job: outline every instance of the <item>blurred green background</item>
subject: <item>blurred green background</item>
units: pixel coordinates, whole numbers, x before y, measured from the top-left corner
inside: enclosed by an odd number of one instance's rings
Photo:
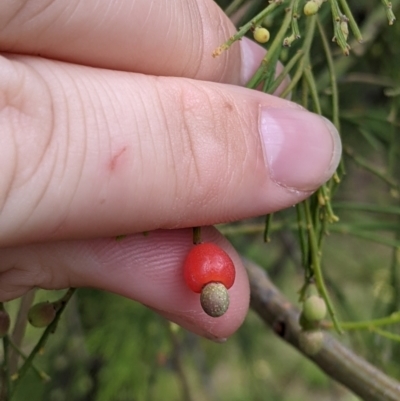
[[[224,344],[218,344],[198,337],[167,322],[144,307],[129,300],[99,291],[80,289],[67,308],[55,334],[51,336],[43,353],[34,362],[53,378],[44,385],[31,370],[17,391],[15,400],[81,401],[132,401],[169,400],[195,401],[218,400],[222,401],[249,400],[290,401],[331,400],[350,401],[358,399],[324,374],[295,350],[284,343],[251,311],[241,329]],[[341,132],[346,151],[344,157],[346,173],[334,197],[333,208],[341,221],[331,227],[323,245],[323,269],[328,288],[342,320],[364,320],[382,317],[400,309],[400,248],[397,244],[400,238],[399,212],[394,212],[391,207],[399,207],[399,96],[387,96],[400,88],[400,23],[390,27],[377,16],[373,40],[364,44],[364,55],[358,55],[356,46],[350,57],[345,58],[333,43],[335,62],[340,72],[338,76],[341,111]],[[304,278],[295,223],[295,209],[290,209],[274,215],[270,243],[263,243],[262,232],[243,234],[246,228],[264,224],[264,217],[221,227],[222,232],[232,228],[237,232],[228,236],[238,251],[267,270],[272,280],[290,300],[296,303]],[[341,341],[393,377],[400,379],[400,348],[398,343],[369,332],[351,332],[341,337]],[[330,95],[326,75],[326,63],[322,53],[320,39],[313,44],[311,58],[325,115],[330,116]],[[348,1],[361,27],[383,7],[378,0]],[[266,1],[249,0],[248,14],[238,19],[238,26],[266,6]],[[28,328],[23,345],[24,352],[29,352],[38,339],[40,330]],[[62,293],[38,291],[36,300],[56,300]],[[279,29],[281,18],[267,20],[272,35]],[[301,44],[301,40],[281,55],[283,60]],[[379,213],[362,210],[365,203],[379,208]],[[14,316],[18,308],[18,300],[9,304],[8,308]],[[224,9],[232,1],[218,1]],[[392,327],[394,333],[400,333],[399,327]],[[328,37],[333,37],[327,22]],[[294,101],[300,95],[294,90]],[[393,2],[398,11],[398,2]]]

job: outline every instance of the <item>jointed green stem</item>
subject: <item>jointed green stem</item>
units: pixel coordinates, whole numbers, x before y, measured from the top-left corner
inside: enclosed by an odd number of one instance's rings
[[[385,172],[378,169],[365,160],[361,157],[354,153],[354,152],[351,148],[347,147],[344,148],[345,153],[353,159],[353,161],[361,167],[373,174],[385,182],[390,186],[395,189],[399,189],[399,184],[396,180],[395,178],[391,177]]]
[[[11,394],[13,394],[16,388],[19,384],[31,366],[34,358],[38,353],[44,346],[48,338],[56,329],[57,325],[62,313],[76,289],[71,287],[62,298],[58,301],[60,305],[56,313],[55,319],[53,321],[44,331],[38,342],[33,349],[18,372],[15,380],[13,388]]]
[[[40,369],[32,362],[31,365],[32,368],[40,379],[45,381],[49,381],[50,380],[50,376],[47,373]],[[23,353],[21,349],[12,341],[10,337],[8,337],[8,340],[11,347],[25,360],[29,357]]]
[[[380,335],[381,336],[386,338],[390,340],[400,342],[400,335],[380,329],[374,327],[370,330]]]
[[[287,11],[281,26],[278,32],[270,46],[269,49],[260,66],[246,86],[249,88],[256,88],[259,84],[266,76],[266,74],[274,74],[275,70],[273,65],[272,60],[277,60],[280,50],[282,46],[283,39],[290,24],[291,18],[291,13]]]
[[[226,15],[231,16],[234,12],[238,10],[240,6],[244,3],[245,0],[233,0],[229,5],[224,11]]]
[[[376,233],[376,231],[368,232],[364,229],[358,229],[353,227],[353,225],[337,224],[331,227],[329,231],[337,233],[350,235],[356,237],[376,243],[391,247],[400,247],[400,242],[395,239],[385,237]]]
[[[273,213],[269,213],[271,214],[266,215],[265,222],[265,227],[263,237],[264,242],[270,242],[270,238],[269,234],[270,234],[271,225],[273,217]]]
[[[330,1],[332,13],[335,38],[336,41],[343,51],[344,55],[349,55],[349,46],[347,42],[347,39],[342,31],[340,26],[341,22],[344,22],[344,16],[343,14],[340,10],[337,0],[328,0]]]
[[[302,47],[303,56],[302,56],[297,69],[289,85],[288,85],[280,96],[284,98],[295,88],[299,81],[303,76],[305,68],[309,65],[309,53],[314,35],[316,22],[315,16],[313,16],[308,18],[308,25],[306,35]]]
[[[346,0],[339,0],[343,10],[345,14],[349,21],[350,27],[355,37],[358,42],[362,42],[363,38],[359,28],[354,18],[350,8]]]
[[[310,245],[311,256],[312,266],[317,287],[321,295],[325,301],[334,326],[338,333],[342,333],[342,330],[332,303],[328,294],[324,281],[320,264],[320,249],[319,251],[316,235],[314,231],[313,223],[310,210],[309,200],[307,200],[302,203],[307,223],[308,236]]]
[[[304,54],[303,50],[299,50],[286,64],[283,70],[282,71],[269,88],[268,93],[272,94],[273,93],[274,93],[288,75],[292,69]]]
[[[8,400],[11,392],[11,383],[9,367],[9,340],[7,335],[3,339],[3,359],[4,357],[2,369],[3,379],[3,383],[4,389],[2,389],[2,392],[5,397],[5,400]]]
[[[362,212],[375,213],[380,213],[398,215],[400,216],[400,207],[392,206],[385,206],[374,204],[361,203],[353,202],[335,202],[334,207],[338,209],[343,209],[354,210]]]
[[[298,9],[299,9],[299,6],[300,0],[295,0],[293,1],[292,12],[292,20],[291,24],[292,30],[292,35],[294,39],[298,39],[301,37],[300,32],[300,30],[298,24],[298,18],[300,17]]]
[[[365,240],[391,247],[396,247],[400,248],[400,241],[392,238],[377,234],[377,230],[394,231],[398,229],[398,223],[393,223],[390,227],[389,223],[371,224],[370,226],[350,224],[337,223],[329,226],[329,232],[353,236]],[[305,237],[306,223],[302,213],[302,204],[296,205],[298,220],[297,224],[293,223],[274,222],[270,227],[270,231],[274,232],[285,229],[294,230],[299,230],[300,245],[303,257],[302,262],[303,266],[307,266],[309,249],[308,248],[308,243]],[[257,224],[245,224],[237,226],[220,226],[219,228],[222,234],[228,236],[251,234],[257,234],[262,233],[265,229],[265,223]]]
[[[306,80],[311,96],[314,106],[315,112],[320,115],[322,115],[322,109],[320,104],[318,92],[310,64],[308,64],[308,65],[304,70],[304,76]]]
[[[323,206],[326,208],[327,218],[327,219],[329,223],[333,223],[339,221],[339,219],[335,214],[333,211],[330,197],[329,193],[330,191],[326,184],[323,184],[320,189],[324,202]]]
[[[296,204],[297,226],[298,230],[302,260],[302,265],[305,269],[306,277],[310,275],[310,273],[308,270],[309,266],[308,262],[309,258],[309,243],[307,240],[307,234],[306,229],[307,225],[302,205],[300,204]]]
[[[390,1],[386,0],[382,0],[382,2],[386,8],[386,12],[389,23],[389,25],[392,25],[396,19],[396,18],[393,12],[392,8],[392,4]]]
[[[325,55],[329,72],[330,81],[332,94],[332,117],[333,123],[338,130],[340,130],[339,113],[339,99],[335,69],[332,55],[331,51],[325,32],[319,19],[317,21],[318,29],[322,42],[323,48],[325,52]]]
[[[344,330],[348,331],[353,330],[368,330],[375,329],[378,327],[386,326],[395,324],[400,323],[400,312],[397,312],[383,318],[364,321],[354,322],[341,322],[341,326]],[[333,326],[328,322],[324,327],[329,328]]]
[[[268,6],[257,15],[250,21],[240,28],[238,32],[231,37],[222,45],[217,48],[213,53],[213,57],[217,57],[223,52],[229,48],[233,43],[240,39],[252,28],[258,24],[268,15],[281,5],[282,0],[275,0]]]

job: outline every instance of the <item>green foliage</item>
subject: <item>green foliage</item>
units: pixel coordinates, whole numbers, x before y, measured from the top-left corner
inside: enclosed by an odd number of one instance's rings
[[[273,93],[288,73],[293,79],[284,94],[313,111],[328,116],[340,129],[344,146],[344,159],[336,177],[304,204],[267,218],[263,217],[220,227],[240,253],[265,267],[270,277],[293,302],[298,302],[300,290],[310,283],[316,283],[319,292],[327,301],[332,319],[338,317],[336,328],[342,327],[345,332],[342,341],[396,378],[400,375],[399,346],[400,323],[395,312],[400,311],[400,213],[399,200],[400,152],[399,121],[400,79],[399,24],[388,27],[391,15],[386,2],[377,0],[347,1],[364,40],[358,43],[358,31],[351,19],[332,20],[331,5],[345,11],[345,1],[322,2],[316,16],[307,17],[302,14],[305,1],[267,2],[263,0],[220,0],[219,4],[232,14],[239,28],[238,35],[217,49],[216,56],[245,34],[251,36],[251,28],[261,23],[272,33],[265,62],[247,86],[253,88],[261,86],[265,92]],[[320,400],[327,396],[344,401],[354,401],[354,397],[332,382],[313,365],[273,336],[252,312],[239,332],[223,345],[204,340],[171,325],[144,307],[117,296],[92,290],[80,290],[69,306],[54,335],[46,345],[46,353],[35,358],[36,365],[53,376],[51,383],[41,384],[34,370],[29,370],[14,400],[41,399],[52,401],[75,400],[111,401],[184,400],[255,400],[298,401]],[[29,353],[41,336],[29,329],[23,351]],[[274,66],[281,61],[286,67],[280,77],[274,77]],[[296,19],[286,8],[290,5],[300,11]],[[400,1],[392,1],[394,11],[399,13]],[[15,317],[15,306],[10,305],[10,314]],[[348,22],[348,38],[342,22]],[[263,234],[271,240],[268,244],[263,241]],[[327,322],[326,329],[333,329],[333,323]],[[249,7],[237,12],[245,2]],[[335,35],[337,43],[330,42]]]

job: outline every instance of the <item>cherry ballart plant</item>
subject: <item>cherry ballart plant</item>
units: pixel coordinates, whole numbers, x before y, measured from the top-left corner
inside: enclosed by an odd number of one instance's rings
[[[193,229],[194,246],[190,251],[185,259],[183,272],[185,282],[192,291],[200,294],[200,300],[203,310],[210,316],[215,317],[219,317],[227,312],[229,305],[229,296],[228,291],[234,283],[236,274],[234,265],[228,254],[218,246],[212,243],[201,243],[201,228],[197,227]]]
[[[400,34],[395,15],[400,9],[400,0],[215,0],[237,26],[237,32],[219,45],[209,57],[218,63],[220,55],[246,36],[256,41],[268,51],[246,87],[290,100],[313,112],[328,117],[341,134],[345,154],[334,176],[306,200],[290,209],[251,220],[216,226],[242,254],[250,282],[252,311],[281,339],[295,348],[303,360],[308,359],[329,377],[366,401],[400,401],[400,384],[394,377],[400,377],[399,351],[400,335],[400,210],[398,203],[400,196],[400,157],[399,132],[400,90],[398,41]],[[255,330],[247,337],[238,330],[239,346],[225,358],[214,383],[198,351],[193,354],[195,368],[186,366],[190,361],[182,357],[181,350],[193,346],[195,339],[181,340],[178,325],[168,324],[166,341],[150,364],[145,395],[133,396],[125,390],[132,387],[131,375],[146,369],[132,368],[132,358],[139,362],[148,355],[140,348],[133,357],[120,353],[120,359],[127,358],[127,366],[115,370],[103,365],[105,358],[99,357],[87,368],[87,376],[98,374],[93,382],[101,389],[108,385],[111,399],[154,399],[152,390],[163,367],[166,372],[169,389],[173,370],[185,401],[195,400],[190,387],[197,386],[198,399],[317,399],[312,392],[302,398],[281,395],[288,377],[271,387],[271,377],[294,370],[297,377],[302,369],[292,368],[279,348],[278,361],[270,363],[263,350],[265,333]],[[50,334],[63,332],[58,322],[76,290],[71,288],[54,300],[37,299],[31,291],[20,302],[0,303],[0,337],[3,343],[0,401],[19,400],[17,391],[27,385],[29,374],[48,383],[53,372],[45,373],[36,357],[47,350]],[[217,324],[229,309],[231,289],[235,282],[236,269],[229,255],[215,243],[201,241],[201,228],[194,227],[193,244],[178,270],[186,286],[196,295],[203,310]],[[252,372],[253,380],[242,397],[234,392],[240,390],[232,384],[232,392],[225,397],[216,395],[239,348],[245,350],[248,367],[240,372],[242,384],[246,372]],[[117,335],[93,336],[91,340],[102,352],[114,355],[124,343],[136,344],[124,328]],[[94,301],[90,308],[97,319],[95,324],[88,318],[73,327],[102,325],[108,323],[103,315],[109,305]],[[364,279],[364,271],[356,279],[352,273],[367,256],[378,261],[365,271],[373,285],[358,283]],[[158,329],[134,317],[132,322],[161,342]],[[372,248],[350,247],[357,240],[370,242]],[[111,352],[104,342],[116,340]],[[362,313],[354,312],[356,302],[362,305]],[[66,394],[50,400],[73,399]],[[287,298],[271,281],[285,289]],[[78,399],[106,400],[87,396]],[[63,366],[63,358],[57,358],[58,366]],[[265,395],[266,386],[274,395]],[[110,380],[99,380],[109,373]],[[125,241],[123,234],[115,240]],[[77,298],[87,290],[80,290]]]

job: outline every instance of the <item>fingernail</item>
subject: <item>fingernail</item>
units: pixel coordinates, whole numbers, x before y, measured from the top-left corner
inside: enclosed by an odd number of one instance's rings
[[[339,163],[341,155],[341,142],[338,132],[332,123],[325,118],[302,109],[275,109],[261,106],[259,124],[265,158],[271,179],[280,186],[299,191],[313,191],[329,179],[335,171]]]

